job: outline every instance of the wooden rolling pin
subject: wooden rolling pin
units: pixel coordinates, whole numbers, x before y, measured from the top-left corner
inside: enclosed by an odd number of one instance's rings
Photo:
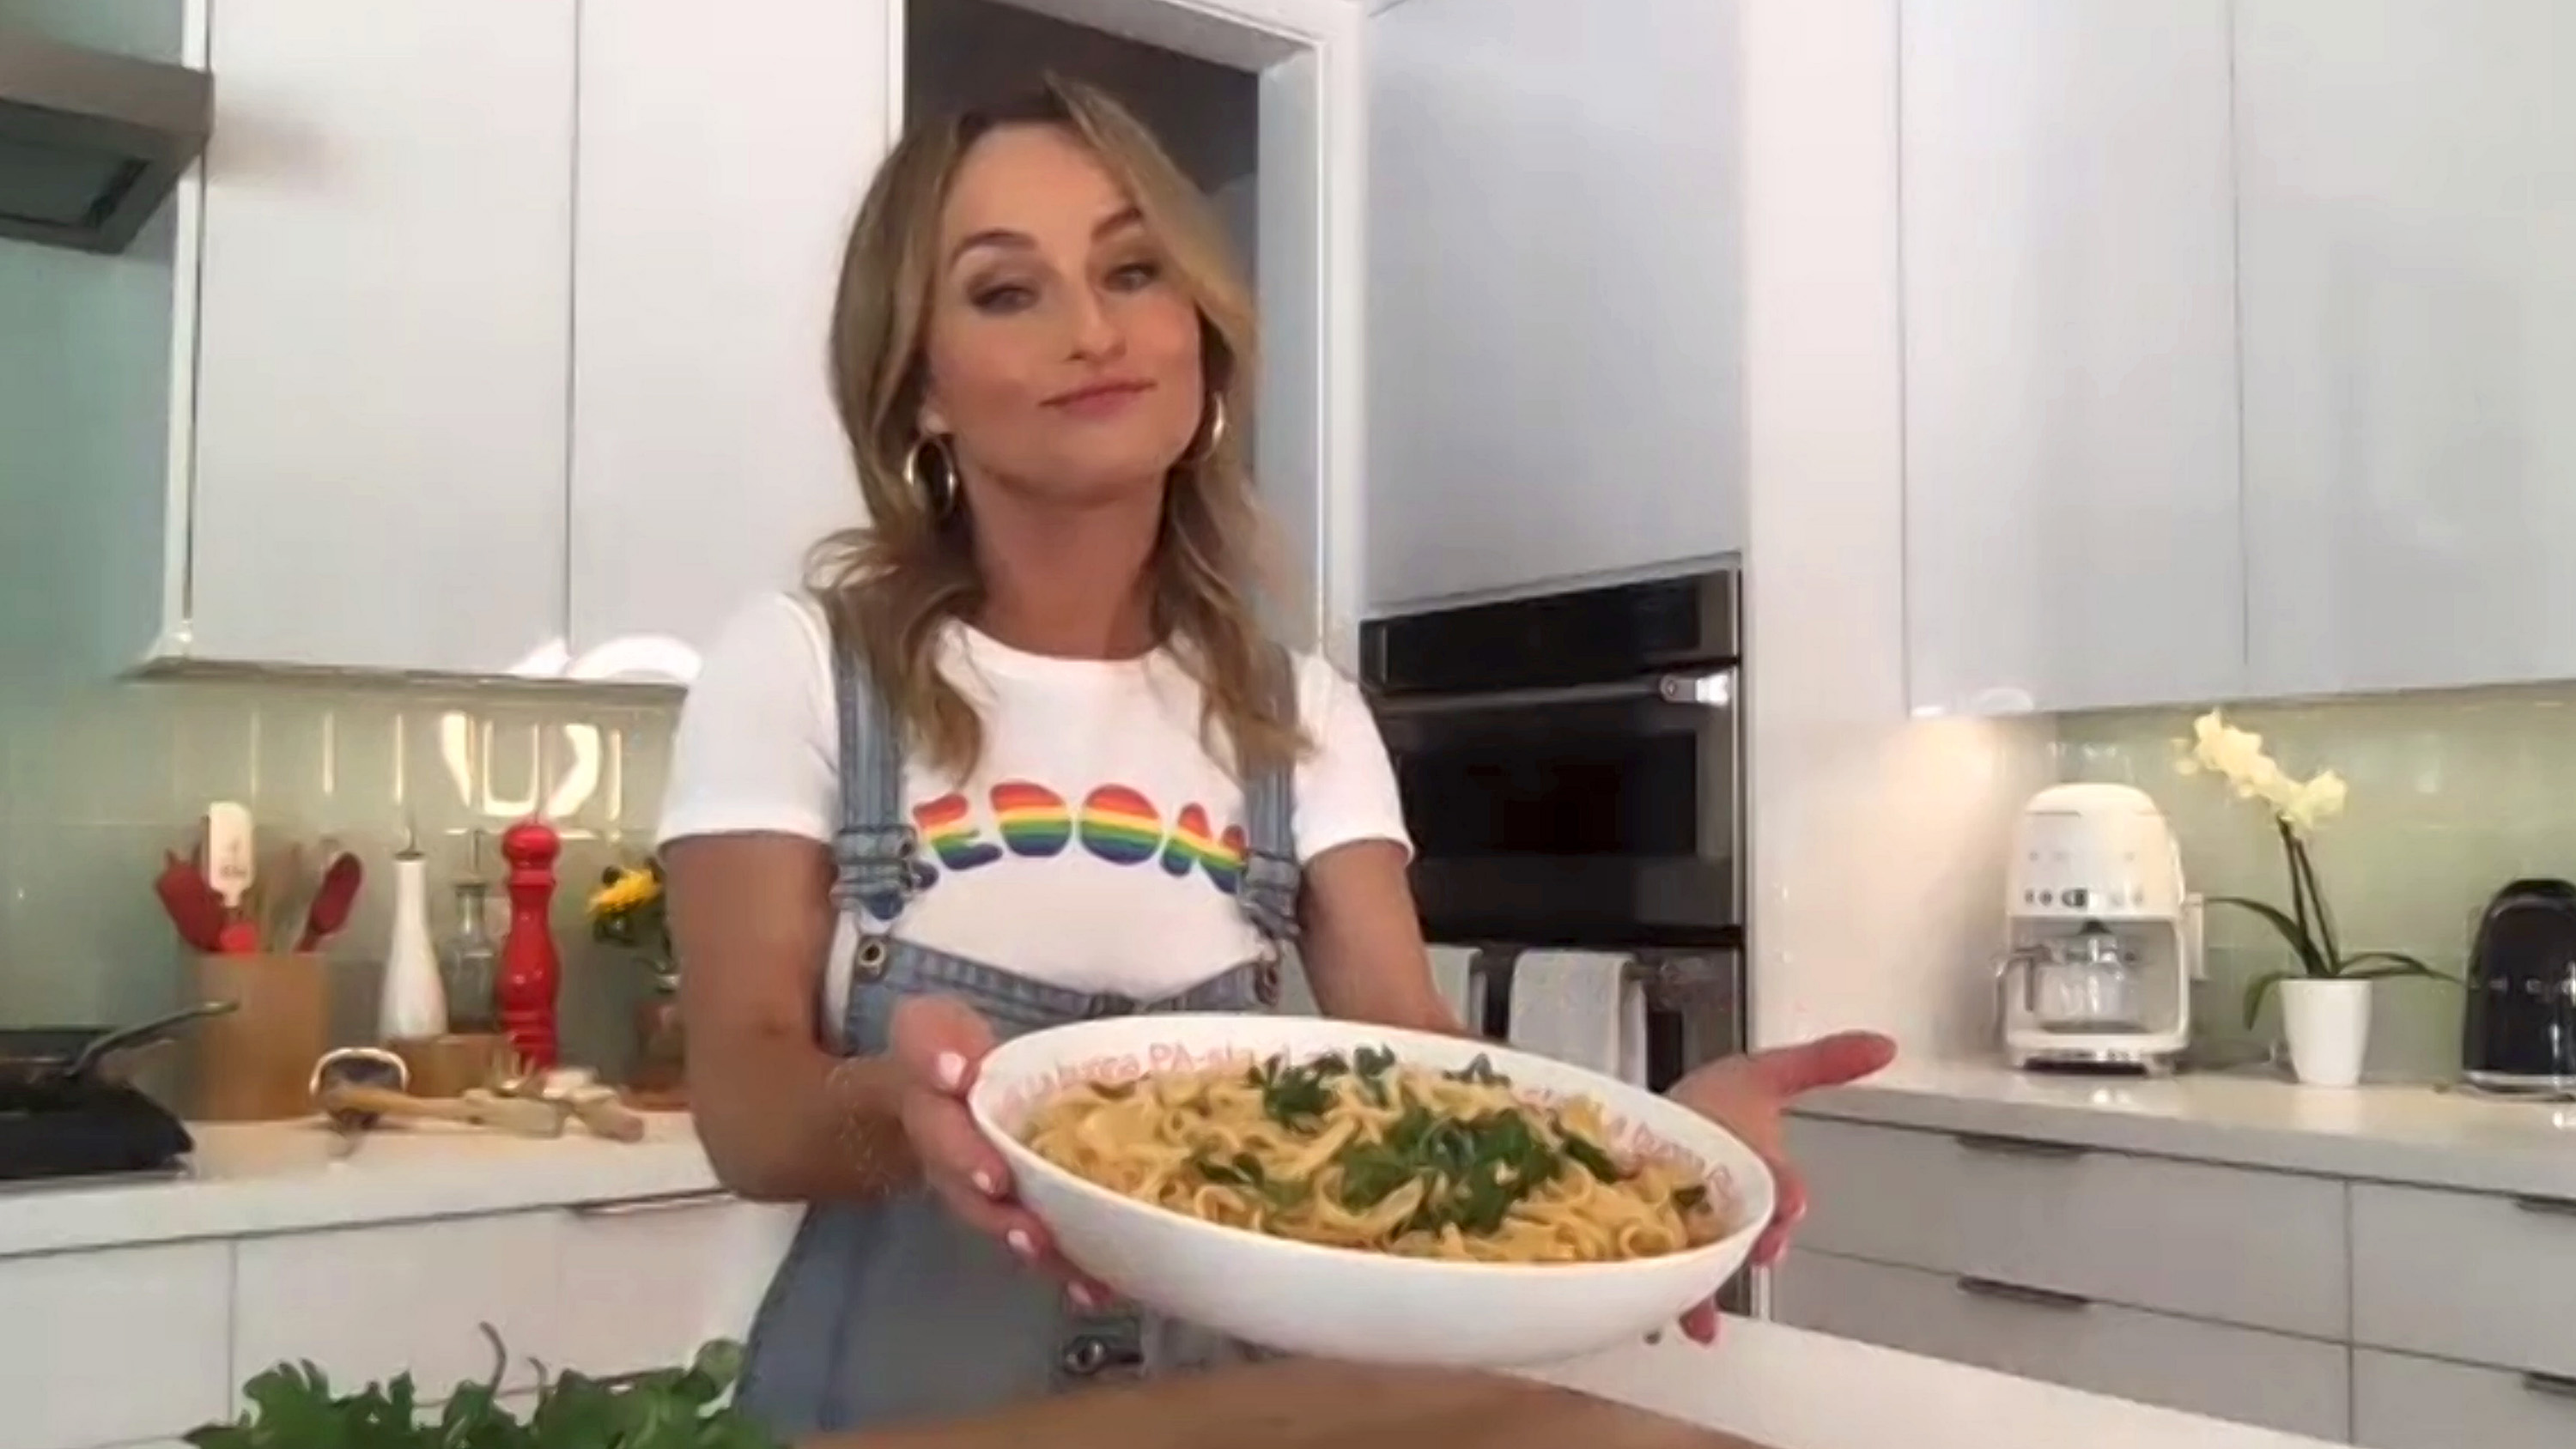
[[[338,1082],[324,1087],[317,1096],[322,1110],[336,1120],[346,1116],[361,1119],[376,1117],[456,1122],[534,1138],[553,1138],[562,1136],[567,1113],[555,1103],[497,1096],[477,1090],[456,1098],[423,1099],[388,1087]]]
[[[1043,1442],[1050,1449],[1337,1449],[1562,1449],[1578,1440],[1602,1449],[1762,1449],[1735,1436],[1566,1390],[1505,1377],[1461,1371],[1379,1368],[1292,1360],[1055,1396],[989,1415],[900,1430],[816,1437],[799,1449],[1014,1449]]]

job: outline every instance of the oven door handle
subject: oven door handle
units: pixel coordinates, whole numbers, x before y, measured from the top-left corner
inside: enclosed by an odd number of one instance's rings
[[[1381,697],[1372,702],[1375,710],[1382,718],[1405,718],[1497,710],[1539,708],[1561,705],[1639,701],[1654,701],[1722,710],[1734,704],[1737,672],[1733,666],[1699,673],[1667,673],[1628,681],[1547,688]]]

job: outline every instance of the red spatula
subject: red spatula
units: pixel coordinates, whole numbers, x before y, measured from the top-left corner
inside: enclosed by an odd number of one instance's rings
[[[222,899],[209,885],[197,864],[172,852],[165,852],[165,866],[154,881],[155,892],[183,942],[194,950],[208,955],[219,952],[226,915]]]
[[[312,952],[346,925],[363,880],[362,866],[356,856],[344,852],[331,859],[308,911],[304,929],[296,947],[298,953]]]

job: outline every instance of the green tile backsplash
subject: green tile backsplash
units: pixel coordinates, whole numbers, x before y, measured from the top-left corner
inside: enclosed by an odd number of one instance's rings
[[[2403,949],[2448,972],[2460,968],[2478,909],[2506,881],[2526,874],[2576,878],[2576,688],[2554,687],[2230,706],[2228,719],[2263,736],[2267,750],[2293,775],[2333,768],[2351,784],[2347,811],[2320,828],[2313,851],[2347,949]],[[2207,777],[2182,777],[2172,766],[2195,712],[2123,711],[2062,717],[2058,729],[2062,778],[2127,782],[2148,791],[2167,812],[2182,842],[2189,881],[2201,893],[2247,895],[2287,904],[2280,853],[2263,812]],[[2460,995],[2445,984],[2383,983],[2374,1017],[2373,1070],[2439,1076],[2456,1072]],[[2195,1007],[2196,1026],[2207,1037],[2244,1039],[2239,1003],[2244,980],[2287,959],[2270,930],[2240,911],[2216,910],[2210,916],[2211,976]],[[2278,1030],[2269,1013],[2255,1035],[2267,1040]]]
[[[332,956],[344,967],[334,1006],[344,1039],[360,1039],[372,1021],[390,908],[390,857],[413,827],[431,861],[435,931],[452,925],[446,884],[465,868],[474,831],[493,833],[541,808],[567,839],[555,916],[567,963],[563,1031],[577,1060],[621,1066],[628,1045],[627,1015],[643,981],[625,962],[591,950],[580,915],[581,899],[611,857],[648,848],[663,782],[674,706],[660,698],[624,696],[566,698],[526,691],[187,681],[98,684],[0,698],[0,1022],[126,1019],[178,1003],[186,989],[187,963],[149,888],[165,849],[184,849],[204,803],[224,797],[249,803],[266,839],[334,834],[363,858],[372,882]],[[487,844],[487,875],[502,864]]]

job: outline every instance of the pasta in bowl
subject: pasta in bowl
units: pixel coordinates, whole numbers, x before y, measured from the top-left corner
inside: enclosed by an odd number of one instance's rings
[[[1052,1028],[1006,1042],[985,1059],[968,1105],[1012,1167],[1021,1196],[1075,1263],[1145,1307],[1268,1348],[1351,1360],[1494,1367],[1543,1362],[1599,1351],[1659,1329],[1718,1289],[1742,1264],[1774,1205],[1771,1177],[1755,1153],[1714,1123],[1660,1097],[1563,1063],[1474,1041],[1308,1018],[1140,1016]]]

